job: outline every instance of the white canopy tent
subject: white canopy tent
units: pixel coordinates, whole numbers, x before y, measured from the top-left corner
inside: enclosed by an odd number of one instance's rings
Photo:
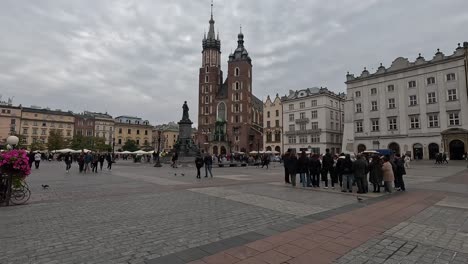
[[[67,148],[64,149],[56,150],[55,153],[75,153],[75,150]]]
[[[81,150],[75,150],[71,153],[80,153],[82,152],[87,153],[92,151],[87,149],[83,149]]]
[[[143,155],[148,154],[148,152],[142,150],[138,150],[133,152],[132,153],[132,154]]]

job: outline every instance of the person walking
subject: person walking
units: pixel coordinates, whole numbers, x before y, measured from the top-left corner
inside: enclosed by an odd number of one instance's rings
[[[203,159],[200,154],[198,154],[195,159],[195,163],[197,171],[197,174],[196,178],[199,179],[201,178],[200,174],[200,170],[203,166],[204,162]]]
[[[82,154],[81,152],[78,158],[79,171],[81,174],[84,170],[85,162],[85,155],[82,151]]]
[[[357,194],[362,194],[366,192],[366,188],[365,185],[368,169],[367,161],[365,160],[363,155],[359,154],[358,153],[357,159],[353,164],[352,168],[355,179],[358,189]]]
[[[207,152],[204,158],[205,172],[205,178],[209,177],[208,176],[208,172],[210,174],[211,178],[213,178],[212,169],[213,160],[210,154]]]
[[[325,189],[328,189],[328,174],[330,174],[330,179],[331,177],[333,166],[333,162],[334,164],[333,158],[330,153],[330,149],[326,149],[326,153],[322,158],[322,181],[326,182],[325,183]],[[332,186],[334,186],[333,180],[332,182]]]
[[[65,154],[64,159],[64,161],[66,165],[66,173],[69,173],[70,167],[71,169],[72,157],[70,153],[66,153],[68,154]]]
[[[369,166],[369,179],[373,186],[373,192],[376,193],[380,193],[380,187],[382,183],[383,178],[382,177],[382,162],[379,156],[378,155],[374,155],[371,162]]]
[[[111,171],[113,162],[114,162],[113,159],[111,152],[110,154],[109,152],[106,156],[107,165],[107,169],[110,171]]]
[[[35,160],[35,154],[32,150],[30,153],[29,151],[28,158],[28,164],[31,169],[32,167],[32,166]]]
[[[296,154],[294,150],[291,150],[289,157],[289,162],[288,160],[289,167],[288,165],[288,170],[290,177],[290,181],[293,187],[294,186],[295,188],[296,184],[296,175],[298,163],[298,160]]]
[[[105,155],[103,154],[99,154],[99,162],[101,172],[104,164],[105,159]]]
[[[320,187],[320,179],[321,163],[317,154],[313,154],[312,157],[309,162],[309,171],[311,178],[312,186],[318,188]]]
[[[91,163],[92,163],[93,158],[91,153],[89,152],[85,154],[85,163],[84,172],[87,173],[89,171]]]
[[[37,152],[34,156],[35,168],[38,169],[39,169],[39,167],[41,160],[41,155],[42,157],[41,153]]]
[[[303,187],[310,187],[311,185],[310,179],[308,174],[308,165],[309,161],[307,156],[304,150],[301,153],[297,163],[297,171],[300,175],[300,179]]]
[[[98,171],[98,167],[99,157],[97,153],[94,153],[92,156],[92,172],[97,173]]]
[[[171,167],[173,168],[177,168],[177,164],[178,156],[177,152],[175,152],[172,157],[171,161],[172,161]]]
[[[289,168],[289,160],[290,154],[289,149],[288,151],[284,153],[282,158],[283,162],[284,172],[284,179],[286,184],[290,184],[291,183],[289,179],[290,179],[290,176],[288,168]]]
[[[339,169],[343,172],[343,177],[342,192],[346,192],[347,191],[351,193],[352,191],[352,187],[354,179],[353,174],[353,160],[352,162],[351,157],[348,153],[347,155],[346,153],[345,158],[341,164],[341,168]]]
[[[400,154],[396,154],[396,156],[395,163],[396,167],[395,182],[396,183],[395,186],[397,191],[405,191],[405,184],[403,178],[403,177],[406,173],[405,167],[404,165],[405,161],[401,158]]]
[[[390,162],[390,157],[387,155],[383,157],[384,162],[382,166],[382,173],[383,177],[384,185],[385,192],[390,193],[392,193],[392,182],[395,180],[393,170],[392,165]]]

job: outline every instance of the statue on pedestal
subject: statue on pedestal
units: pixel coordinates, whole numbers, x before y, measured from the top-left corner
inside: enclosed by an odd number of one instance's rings
[[[189,108],[187,104],[187,101],[184,101],[183,107],[181,108],[183,108],[183,112],[182,121],[190,121],[189,116]]]

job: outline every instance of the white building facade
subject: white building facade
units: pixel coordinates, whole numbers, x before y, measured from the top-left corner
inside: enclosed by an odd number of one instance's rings
[[[464,43],[464,47],[459,45],[452,55],[447,56],[438,50],[430,61],[420,55],[412,63],[406,58],[400,57],[394,60],[390,68],[386,68],[381,65],[376,72],[371,74],[365,69],[359,77],[347,73],[347,97],[345,107],[345,129],[342,149],[357,153],[367,149],[391,149],[400,154],[407,154],[416,159],[434,159],[437,153],[446,152],[451,159],[461,159],[467,150],[468,136],[467,67],[466,63],[468,43]]]
[[[278,93],[272,102],[270,96],[268,96],[263,106],[263,145],[265,151],[275,151],[279,153],[283,151],[282,139],[283,125],[283,120],[282,105],[280,97],[279,98]]]
[[[344,118],[343,112],[345,96],[344,94],[336,94],[330,91],[326,88],[320,88],[314,87],[296,91],[291,90],[289,95],[282,98],[283,114],[283,134],[284,150],[293,149],[297,152],[304,150],[317,154],[324,153],[326,149],[330,149],[331,153],[341,153]]]

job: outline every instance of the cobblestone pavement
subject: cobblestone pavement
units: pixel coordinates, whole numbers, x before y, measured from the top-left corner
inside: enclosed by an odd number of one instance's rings
[[[23,206],[0,207],[0,263],[139,263],[191,249],[193,254],[201,254],[200,249],[214,254],[221,249],[216,243],[223,243],[224,247],[263,236],[268,236],[327,216],[328,212],[342,208],[359,208],[367,205],[366,200],[379,197],[373,194],[362,196],[364,203],[358,203],[354,194],[343,194],[336,190],[293,188],[282,183],[283,173],[281,166],[274,166],[267,170],[258,168],[214,168],[215,178],[195,179],[195,168],[154,168],[149,164],[136,164],[124,161],[116,164],[112,172],[105,170],[96,174],[78,174],[75,164],[70,173],[65,173],[63,163],[46,162],[27,179],[33,194],[29,203]],[[466,255],[466,235],[467,223],[460,219],[468,219],[461,197],[449,196],[438,204],[423,211],[416,217],[396,223],[379,238],[418,246],[412,251],[424,256],[437,252],[433,247],[442,249],[436,257],[442,259],[453,252],[453,262]],[[463,170],[463,166],[453,166],[435,170],[431,164],[414,164],[407,178],[409,191],[417,184],[437,184],[447,177]],[[436,240],[448,241],[448,247],[441,247]],[[424,240],[427,230],[431,230],[430,241]],[[460,185],[456,179],[443,183]],[[324,230],[324,235],[334,235],[331,226],[331,231]],[[51,188],[43,189],[40,184],[48,184]],[[446,217],[451,219],[440,224]],[[342,258],[349,258],[353,255],[346,255]]]

